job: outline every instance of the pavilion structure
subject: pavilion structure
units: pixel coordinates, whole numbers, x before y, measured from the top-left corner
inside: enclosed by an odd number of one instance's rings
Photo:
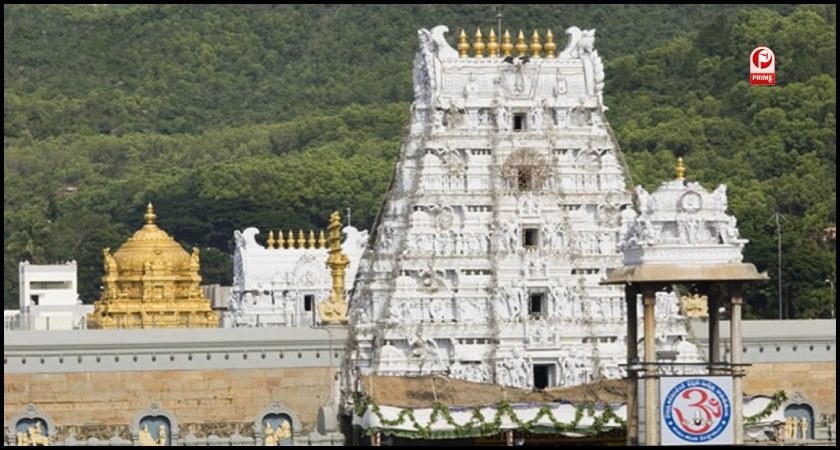
[[[611,272],[603,284],[624,285],[627,310],[627,371],[629,379],[627,401],[627,445],[639,444],[639,379],[644,379],[644,444],[660,445],[660,411],[657,395],[660,377],[675,368],[656,353],[656,292],[678,285],[687,286],[690,292],[682,298],[684,311],[702,311],[708,309],[709,341],[708,364],[700,370],[710,375],[732,376],[732,420],[734,424],[734,444],[743,444],[742,356],[741,315],[743,301],[742,292],[745,283],[767,280],[767,274],[758,273],[754,265],[742,262],[742,250],[748,241],[740,238],[735,217],[726,214],[727,205],[726,186],[722,185],[711,193],[695,182],[686,181],[683,160],[679,157],[674,180],[665,182],[651,195],[641,187],[636,188],[638,215],[628,226],[621,243],[624,259],[624,266]],[[726,302],[730,304],[731,362],[722,361],[720,353],[720,308]],[[643,305],[643,359],[638,359],[637,308],[639,294]],[[697,366],[677,369],[680,373],[691,372]]]

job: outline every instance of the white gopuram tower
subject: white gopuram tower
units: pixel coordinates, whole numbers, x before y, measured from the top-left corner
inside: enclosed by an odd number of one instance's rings
[[[414,99],[409,136],[404,140],[391,185],[357,274],[351,302],[351,339],[347,371],[358,374],[410,376],[434,373],[465,380],[526,388],[575,385],[618,376],[626,354],[623,290],[598,284],[611,269],[622,266],[618,239],[635,216],[618,149],[605,118],[602,91],[604,84],[603,64],[593,45],[595,30],[568,29],[569,43],[558,54],[550,31],[543,42],[536,30],[528,43],[521,31],[514,43],[507,31],[498,43],[492,30],[486,42],[478,31],[471,46],[462,30],[456,51],[444,40],[445,25],[418,32],[420,47],[414,62]],[[696,357],[693,347],[681,343],[686,330],[675,297],[662,295],[659,342],[683,353],[677,358]]]

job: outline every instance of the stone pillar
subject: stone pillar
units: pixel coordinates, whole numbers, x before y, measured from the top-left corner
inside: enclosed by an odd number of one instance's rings
[[[743,424],[743,373],[741,365],[742,357],[741,318],[741,311],[743,302],[742,295],[742,285],[736,282],[731,284],[731,304],[730,335],[731,339],[730,350],[732,368],[733,384],[733,407],[734,441],[734,445],[743,445],[743,433],[744,429]]]
[[[719,302],[718,296],[713,292],[709,292],[709,324],[709,354],[708,358],[710,366],[710,374],[714,375],[720,372],[712,367],[721,362],[720,353],[720,325]]]
[[[638,341],[637,306],[637,299],[638,289],[632,285],[625,286],[625,300],[627,307],[628,324],[627,333],[627,378],[628,382],[627,389],[627,416],[626,445],[631,446],[638,445],[638,356],[637,345]]]
[[[656,302],[654,290],[645,290],[643,294],[644,310],[644,351],[645,373],[645,415],[646,445],[658,445],[659,438],[658,421],[657,382],[656,367],[654,363],[656,362],[655,343],[656,336],[655,331],[655,304]]]

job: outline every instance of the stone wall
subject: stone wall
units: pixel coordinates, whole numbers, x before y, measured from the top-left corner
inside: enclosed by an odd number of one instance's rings
[[[7,443],[14,443],[27,421],[41,420],[55,445],[137,445],[141,418],[164,416],[171,422],[172,443],[176,445],[261,445],[266,414],[286,414],[294,426],[294,445],[341,445],[345,439],[336,426],[336,408],[327,407],[319,423],[319,408],[331,405],[331,396],[337,396],[337,373],[347,335],[342,327],[327,328],[150,329],[146,330],[95,330],[43,332],[34,331],[4,332],[4,422]]]
[[[215,422],[238,423],[253,423],[260,411],[270,406],[272,400],[280,400],[284,406],[296,414],[304,432],[315,429],[318,408],[328,401],[336,368],[315,368],[138,372],[31,374],[4,374],[4,423],[8,428],[10,417],[32,403],[42,412],[50,415],[58,427],[89,425],[130,425],[135,415],[149,408],[152,401],[157,401],[161,408],[172,413],[180,424]]]
[[[836,414],[836,362],[778,363],[755,363],[746,369],[746,375],[744,383],[744,391],[745,395],[762,394],[772,394],[779,390],[784,390],[789,397],[793,397],[798,392],[802,394],[805,400],[815,407],[815,415],[818,419],[821,414]]]

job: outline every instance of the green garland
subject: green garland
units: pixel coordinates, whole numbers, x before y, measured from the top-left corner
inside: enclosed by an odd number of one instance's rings
[[[783,402],[787,401],[787,396],[784,390],[781,390],[772,395],[771,401],[763,410],[754,415],[744,418],[744,425],[752,425],[769,416],[771,413],[779,408]]]
[[[611,407],[606,407],[600,416],[595,416],[595,403],[585,402],[578,405],[573,421],[569,423],[560,422],[554,415],[549,404],[543,404],[534,418],[527,421],[520,419],[511,404],[504,400],[496,404],[496,411],[492,420],[488,422],[480,407],[471,407],[471,417],[465,424],[458,424],[452,416],[449,407],[440,402],[433,402],[430,420],[425,426],[419,423],[412,408],[402,408],[395,419],[387,419],[383,416],[380,406],[372,401],[370,397],[357,393],[354,396],[354,410],[357,416],[361,417],[369,407],[381,424],[387,427],[394,427],[408,422],[418,431],[394,430],[386,430],[390,433],[404,437],[429,439],[434,437],[461,438],[496,435],[503,431],[500,426],[505,415],[523,431],[537,431],[546,427],[536,424],[546,416],[555,427],[548,432],[589,431],[596,433],[603,431],[611,420],[615,421],[621,429],[626,428],[626,421],[617,415]],[[763,410],[756,414],[745,418],[745,425],[752,425],[767,417],[787,400],[786,392],[782,390],[773,394],[771,401]],[[455,430],[433,431],[431,426],[441,418]],[[593,425],[584,428],[578,426],[585,413],[594,419]],[[379,428],[367,429],[368,436],[385,430]]]
[[[472,407],[470,419],[465,424],[458,424],[451,415],[449,407],[439,402],[433,402],[431,415],[428,423],[424,425],[417,420],[412,408],[402,408],[395,419],[386,419],[381,412],[381,408],[368,397],[358,395],[355,397],[354,408],[357,416],[363,416],[368,407],[384,427],[393,427],[409,422],[416,431],[388,430],[388,432],[405,437],[428,439],[434,437],[461,438],[495,435],[503,431],[501,427],[503,418],[505,415],[523,431],[543,431],[546,427],[537,423],[545,417],[553,424],[554,428],[546,431],[551,432],[580,431],[591,431],[599,434],[612,419],[622,428],[626,428],[626,422],[615,414],[611,407],[606,407],[600,416],[595,417],[595,403],[587,402],[578,405],[573,421],[569,423],[560,422],[554,415],[549,404],[543,404],[534,418],[526,421],[519,418],[511,404],[504,400],[496,404],[496,411],[492,420],[488,421],[482,413],[480,407]],[[455,430],[433,431],[432,426],[441,418]],[[579,427],[579,422],[584,418],[584,412],[595,419],[590,427]],[[368,435],[384,431],[378,427],[366,430]]]

